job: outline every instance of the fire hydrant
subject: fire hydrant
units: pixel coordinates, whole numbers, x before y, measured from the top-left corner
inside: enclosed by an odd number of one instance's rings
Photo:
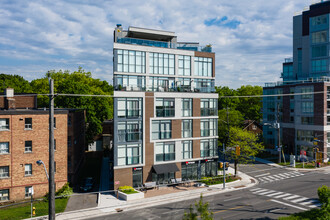
[[[35,212],[36,208],[34,206],[32,210],[32,215],[35,216],[36,214],[36,210]]]

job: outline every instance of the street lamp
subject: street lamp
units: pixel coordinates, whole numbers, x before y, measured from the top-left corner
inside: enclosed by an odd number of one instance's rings
[[[44,168],[46,175],[46,176],[49,182],[49,176],[46,168],[45,165],[42,160],[39,160],[35,162],[40,166],[42,164]]]

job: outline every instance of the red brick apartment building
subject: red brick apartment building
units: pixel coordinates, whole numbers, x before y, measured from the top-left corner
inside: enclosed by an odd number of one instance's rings
[[[37,109],[37,100],[36,95],[32,94],[24,96],[14,96],[14,89],[6,89],[5,96],[0,97],[0,203],[11,201],[23,200],[30,197],[29,188],[33,186],[34,192],[34,197],[40,197],[45,195],[48,191],[48,181],[43,166],[36,163],[37,160],[42,160],[48,171],[49,145],[49,119],[48,110],[42,109]],[[54,137],[55,141],[55,178],[56,190],[62,187],[68,180],[74,180],[73,174],[80,162],[83,155],[84,147],[84,135],[78,136],[76,133],[83,131],[83,127],[79,130],[75,131],[76,124],[81,123],[81,117],[84,117],[84,112],[77,114],[73,111],[62,109],[55,109]],[[72,149],[79,143],[82,149]],[[69,144],[71,140],[71,147]]]

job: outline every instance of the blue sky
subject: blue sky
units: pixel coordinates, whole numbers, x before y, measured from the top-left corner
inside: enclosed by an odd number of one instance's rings
[[[116,24],[122,24],[125,30],[130,26],[142,27],[172,31],[176,32],[179,41],[198,42],[202,45],[212,44],[216,55],[216,85],[236,88],[242,85],[264,85],[264,83],[280,80],[281,64],[286,57],[291,57],[292,43],[292,17],[295,12],[300,12],[306,6],[311,4],[312,0],[280,0],[272,1],[256,0],[252,1],[240,0],[233,1],[223,0],[187,0],[175,1],[169,0],[121,1],[101,0],[33,0],[29,1],[15,0],[0,0],[0,73],[21,75],[28,80],[43,77],[48,70],[64,70],[75,71],[80,66],[87,71],[91,71],[94,78],[98,78],[112,82],[112,53],[113,31]]]

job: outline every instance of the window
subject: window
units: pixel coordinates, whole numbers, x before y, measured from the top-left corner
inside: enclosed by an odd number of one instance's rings
[[[295,102],[290,102],[290,112],[293,113],[294,111],[295,106]]]
[[[311,142],[314,137],[313,131],[307,130],[297,130],[297,139],[298,141],[302,141]]]
[[[312,33],[312,42],[313,44],[318,43],[326,43],[327,41],[327,31],[318,31],[320,32],[316,32]]]
[[[118,117],[123,118],[134,118],[141,117],[142,105],[142,98],[118,98],[117,101],[117,105]]]
[[[0,121],[0,131],[3,130],[9,130],[9,119],[3,118],[1,118]]]
[[[68,126],[70,127],[72,124],[72,118],[70,114],[68,117]]]
[[[303,99],[312,99],[313,97],[313,93],[312,95],[313,91],[313,87],[305,87],[301,88],[301,93],[308,93],[303,95],[300,97]],[[308,94],[309,93],[311,94]]]
[[[217,99],[201,99],[200,105],[201,109],[201,116],[216,116],[218,115],[217,108]]]
[[[25,176],[29,176],[32,175],[32,164],[25,164]]]
[[[208,93],[215,92],[215,81],[212,79],[194,79],[195,85],[195,91],[198,92],[203,92]]]
[[[312,58],[322,57],[327,56],[327,45],[319,45],[317,46],[313,46],[312,49]]]
[[[31,197],[32,193],[32,186],[29,186],[25,187],[25,198]]]
[[[203,76],[212,77],[212,58],[200,57],[195,57],[194,60],[194,73],[195,71],[194,75],[199,76]]]
[[[25,118],[25,129],[32,129],[32,118]]]
[[[72,145],[72,137],[70,136],[68,136],[67,143],[68,147],[71,147]]]
[[[25,141],[25,153],[32,152],[32,141]]]
[[[314,107],[313,102],[303,102],[301,103],[302,105],[302,113],[313,113],[314,111]]]
[[[138,164],[142,163],[142,149],[141,144],[131,144],[127,145],[118,145],[118,166],[129,165]]]
[[[9,166],[1,166],[0,169],[0,178],[8,178],[9,176]]]
[[[177,85],[179,89],[178,91],[186,92],[190,92],[192,91],[191,88],[191,80],[192,82],[191,78],[178,78]]]
[[[175,75],[175,61],[174,57],[176,57],[172,54],[152,53],[149,53],[149,73],[152,74]]]
[[[178,75],[190,76],[191,74],[191,58],[190,56],[186,56],[180,55],[178,58],[179,65],[178,67],[178,71],[179,71]]]
[[[208,140],[201,140],[201,157],[208,157],[217,156],[217,139],[212,139]]]
[[[176,91],[176,87],[175,78],[167,77],[149,77],[149,87],[148,89],[152,91],[157,91],[161,92],[168,91]]]
[[[212,136],[217,136],[217,119],[205,119],[201,120],[201,137]]]
[[[129,121],[125,122],[118,122],[118,142],[133,142],[140,141],[142,138],[142,126],[141,121]]]
[[[293,66],[291,63],[290,65],[286,64],[287,65],[283,65],[283,76],[284,78],[288,78],[293,76]]]
[[[182,116],[185,117],[191,117],[192,115],[192,99],[182,99]]]
[[[114,82],[115,90],[124,91],[145,91],[145,86],[146,88],[145,81],[146,83],[146,78],[145,76],[141,76],[123,75],[115,75],[114,78]]]
[[[54,160],[54,173],[56,173],[56,162]]]
[[[2,189],[4,190],[0,190],[0,201],[5,201],[9,200],[9,189]]]
[[[312,26],[317,26],[325,24],[327,24],[327,14],[323,15],[322,15],[310,18],[311,20],[311,26],[314,27]]]
[[[54,139],[54,151],[56,151],[56,139]]]
[[[323,72],[327,71],[327,60],[325,59],[321,59],[319,60],[314,60],[310,61],[312,62],[312,70],[310,71],[315,72]]]
[[[133,185],[134,189],[136,187],[141,187],[143,183],[143,172],[142,168],[133,168]]]
[[[294,116],[290,116],[290,123],[294,123]]]
[[[187,138],[192,137],[192,120],[182,120],[182,138]]]
[[[56,130],[56,117],[54,117],[54,127]]]
[[[160,99],[156,99],[156,117],[174,117],[175,113],[175,104],[174,99],[170,99],[158,98]]]
[[[170,142],[166,143],[156,143],[155,146],[156,161],[168,161],[175,160],[175,146],[174,142]]]
[[[170,139],[172,136],[171,121],[169,120],[163,121],[153,121],[152,124],[152,138],[153,140],[162,139]]]
[[[301,117],[301,124],[312,125],[314,124],[314,118],[312,117]]]
[[[145,52],[126,50],[116,50],[115,53],[117,56],[115,54],[115,67],[116,67],[115,71],[122,72],[124,72],[145,73]]]
[[[184,159],[188,159],[192,158],[192,142],[191,140],[189,141],[183,141],[182,144],[182,158]]]
[[[0,142],[0,154],[8,154],[9,152],[9,142]]]

